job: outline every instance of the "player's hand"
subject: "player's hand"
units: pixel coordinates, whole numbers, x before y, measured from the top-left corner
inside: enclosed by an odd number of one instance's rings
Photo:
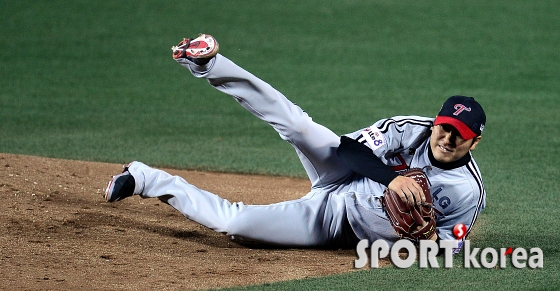
[[[409,177],[402,176],[398,176],[392,180],[388,186],[388,188],[398,194],[402,201],[411,205],[418,204],[426,201],[425,196],[421,187],[415,180]]]

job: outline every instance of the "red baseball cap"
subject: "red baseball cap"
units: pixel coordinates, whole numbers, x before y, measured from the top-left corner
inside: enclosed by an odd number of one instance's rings
[[[465,96],[452,96],[444,103],[434,122],[434,125],[447,124],[451,125],[456,128],[463,139],[468,140],[481,135],[485,125],[486,117],[482,107],[474,98]]]

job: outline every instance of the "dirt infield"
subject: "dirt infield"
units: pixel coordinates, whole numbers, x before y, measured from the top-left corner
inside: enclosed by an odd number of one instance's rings
[[[353,250],[318,250],[284,249],[244,246],[232,242],[224,235],[210,230],[186,219],[175,210],[156,199],[142,199],[137,196],[115,203],[106,203],[102,196],[103,189],[111,176],[122,171],[122,165],[63,160],[0,153],[0,231],[0,290],[185,290],[237,286],[326,275],[352,271],[355,255]],[[298,198],[307,193],[310,183],[304,179],[168,170],[172,174],[181,176],[198,187],[211,191],[231,200],[254,204],[265,204]]]

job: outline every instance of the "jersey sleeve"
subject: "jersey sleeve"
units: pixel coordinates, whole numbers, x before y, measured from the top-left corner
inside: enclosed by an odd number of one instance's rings
[[[377,156],[381,158],[408,148],[419,146],[431,133],[431,129],[434,119],[425,117],[415,116],[398,116],[380,120],[370,126],[345,135],[369,147]]]

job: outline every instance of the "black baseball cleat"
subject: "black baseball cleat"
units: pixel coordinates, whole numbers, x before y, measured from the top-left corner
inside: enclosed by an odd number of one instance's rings
[[[135,184],[135,180],[128,170],[128,165],[125,165],[122,173],[113,177],[109,182],[105,191],[105,199],[109,202],[115,202],[126,198],[134,195]]]

